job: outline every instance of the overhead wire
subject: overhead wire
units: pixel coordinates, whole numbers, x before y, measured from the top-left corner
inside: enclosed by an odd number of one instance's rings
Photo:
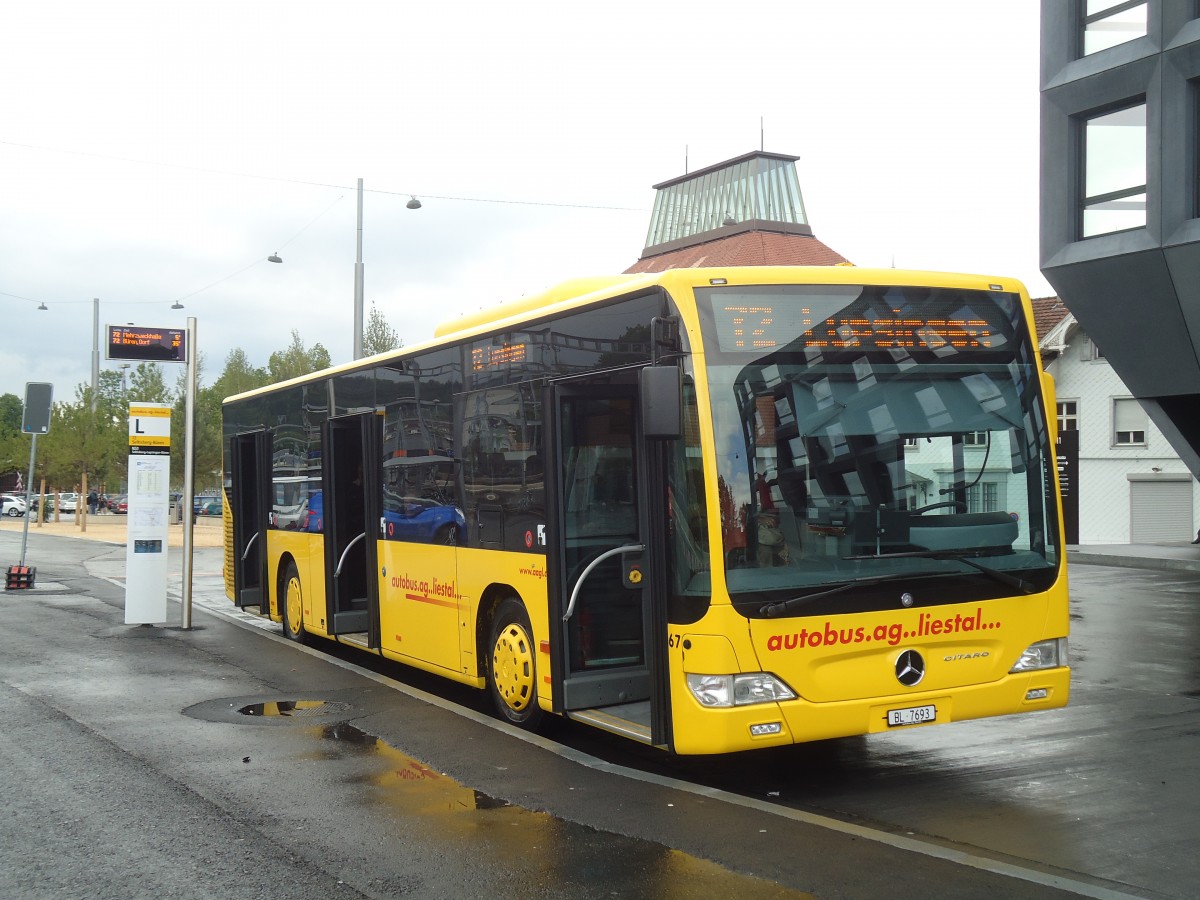
[[[0,140],[0,146],[8,146],[43,152],[58,153],[121,162],[290,184],[346,190],[358,190],[346,185],[271,176],[133,158],[71,149],[53,148],[19,142]],[[613,211],[645,211],[638,208],[606,205],[474,197],[369,188],[363,188],[364,192],[388,196],[418,196],[438,200],[563,208],[608,210]],[[179,303],[232,279],[265,260],[258,258],[242,268],[197,290],[176,298],[175,302]],[[0,295],[43,305],[48,301],[57,304],[90,303],[93,300],[40,300],[0,291]],[[294,241],[345,196],[340,194],[334,201],[291,238],[276,248],[276,252]],[[121,302],[131,305],[160,304],[166,300],[133,300]]]
[[[0,140],[0,146],[10,146],[45,152],[66,154],[114,161],[250,179],[314,187],[355,190],[353,186],[314,181],[163,162],[70,149],[54,148],[11,141]],[[417,191],[398,191],[364,187],[364,193],[401,196],[416,196],[449,201],[587,209],[644,212],[644,208],[596,204],[555,202],[539,200],[526,200],[434,194]]]

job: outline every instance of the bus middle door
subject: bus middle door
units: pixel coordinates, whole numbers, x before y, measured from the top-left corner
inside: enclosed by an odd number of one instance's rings
[[[379,648],[380,629],[377,550],[380,516],[380,462],[382,458],[382,429],[380,415],[371,412],[330,418],[324,425],[322,464],[327,630],[330,635],[364,635],[367,648]]]

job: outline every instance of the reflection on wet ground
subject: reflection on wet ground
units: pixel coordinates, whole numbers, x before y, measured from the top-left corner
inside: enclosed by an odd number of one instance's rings
[[[321,716],[350,709],[350,705],[334,701],[316,700],[285,700],[251,704],[237,709],[240,714],[250,716],[287,717]]]
[[[554,893],[570,887],[572,895],[671,898],[723,898],[752,895],[758,898],[795,898],[811,896],[753,876],[739,874],[713,863],[652,842],[617,835],[516,806],[467,787],[354,726],[342,723],[311,729],[312,734],[327,742],[319,757],[330,761],[345,756],[370,756],[380,764],[371,775],[353,775],[349,780],[368,786],[377,804],[385,805],[404,819],[406,828],[420,827],[438,841],[466,848],[510,877],[530,879],[537,890]]]

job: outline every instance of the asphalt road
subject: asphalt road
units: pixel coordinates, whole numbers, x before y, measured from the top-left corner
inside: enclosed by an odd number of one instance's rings
[[[0,770],[6,774],[5,815],[0,817],[0,897],[188,897],[463,896],[486,891],[533,897],[906,897],[1193,896],[1199,878],[1196,762],[1200,739],[1197,577],[1080,566],[1074,570],[1074,702],[1065,710],[800,747],[787,752],[713,760],[677,760],[569,727],[532,742],[478,712],[472,696],[451,690],[425,698],[422,678],[394,667],[406,685],[197,608],[193,630],[122,625],[124,547],[40,535],[30,544],[41,586],[33,595],[0,596]],[[200,551],[196,563],[198,600],[219,595],[219,551]],[[281,716],[276,701],[312,702]],[[0,551],[13,556],[14,541],[0,534]]]

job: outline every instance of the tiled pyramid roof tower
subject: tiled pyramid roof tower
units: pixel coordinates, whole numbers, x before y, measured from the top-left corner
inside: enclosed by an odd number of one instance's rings
[[[658,272],[674,268],[706,266],[801,265],[845,265],[848,260],[815,238],[806,216],[795,166],[798,157],[756,151],[653,186],[657,192],[645,247],[639,260],[626,273]]]

